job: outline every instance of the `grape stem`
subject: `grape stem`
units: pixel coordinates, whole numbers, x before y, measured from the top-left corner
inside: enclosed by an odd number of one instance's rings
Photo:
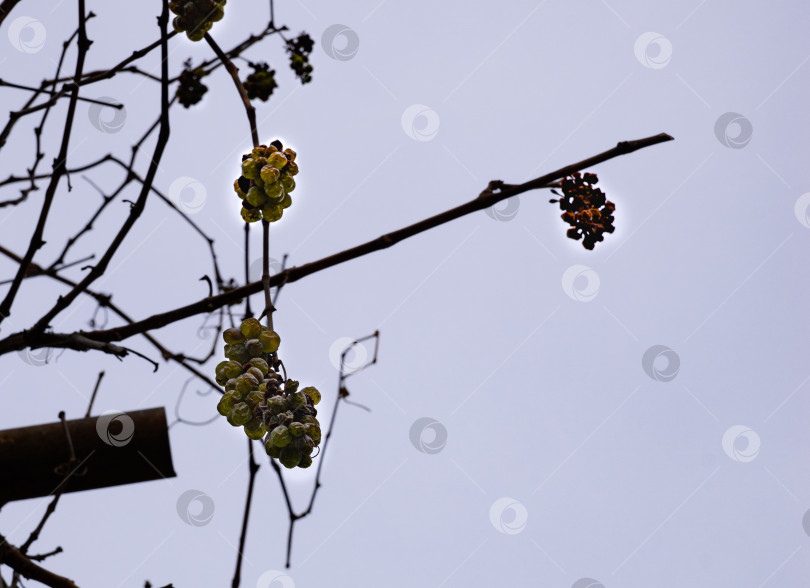
[[[270,223],[266,220],[262,219],[263,239],[263,272],[262,279],[265,301],[265,308],[263,314],[267,315],[267,326],[272,331],[274,330],[273,321],[273,314],[276,309],[271,299],[270,290],[269,259],[269,227]]]
[[[245,89],[238,75],[238,69],[216,43],[209,33],[206,33],[204,38],[209,45],[214,51],[227,70],[235,84],[239,93],[246,111],[251,131],[251,135],[254,148],[259,146],[258,132],[256,124],[255,109],[252,105]]]

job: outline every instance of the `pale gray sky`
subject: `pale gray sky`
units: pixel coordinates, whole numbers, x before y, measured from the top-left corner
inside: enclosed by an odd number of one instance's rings
[[[807,168],[809,8],[806,3],[584,1],[327,3],[304,1],[277,5],[277,21],[314,37],[314,82],[302,87],[294,78],[279,40],[271,37],[245,55],[274,66],[280,86],[267,104],[257,103],[259,134],[264,143],[279,137],[297,148],[300,173],[293,206],[271,232],[271,255],[298,266],[470,200],[492,179],[521,182],[610,148],[618,141],[669,132],[676,140],[590,168],[616,207],[616,231],[590,252],[569,239],[548,191],[525,194],[492,216],[481,212],[283,288],[275,320],[290,375],[325,392],[321,421],[328,421],[338,376],[329,354],[336,341],[381,330],[379,363],[349,381],[352,398],[373,411],[342,405],[313,514],[296,525],[291,570],[272,584],[273,570],[284,570],[287,514],[276,478],[265,461],[259,472],[243,570],[243,587],[296,586],[527,586],[631,588],[805,587],[810,561],[810,478],[807,467],[810,378],[807,365],[810,174]],[[66,550],[45,563],[84,587],[219,586],[231,584],[246,487],[245,436],[220,419],[204,428],[176,424],[170,432],[176,479],[66,495],[33,551]],[[250,138],[241,103],[225,71],[217,70],[201,105],[171,112],[172,134],[155,186],[175,195],[214,239],[225,276],[242,276],[242,229],[232,185]],[[154,375],[146,361],[67,352],[54,363],[35,368],[13,353],[0,358],[4,398],[0,429],[82,416],[99,369],[107,370],[94,413],[165,406],[170,420],[187,372],[166,363]],[[199,276],[212,270],[204,242],[157,199],[153,199],[102,279],[94,285],[137,319],[196,300],[207,294]],[[75,4],[45,5],[22,1],[1,27],[0,77],[34,85],[53,70],[62,42],[76,27]],[[86,103],[78,106],[69,164],[77,166],[114,149],[122,158],[158,112],[158,84],[123,74],[86,90],[87,97],[110,97],[126,104],[126,119],[99,131]],[[107,67],[158,37],[154,21],[159,5],[87,3],[99,16],[89,23],[88,69]],[[78,173],[69,194],[62,183],[37,261],[48,264],[100,200]],[[25,283],[1,336],[30,326],[63,291],[40,277]],[[268,8],[232,2],[211,34],[226,48],[261,28]],[[23,206],[0,209],[2,244],[21,254],[27,245],[44,189]],[[9,505],[0,512],[0,532],[22,544],[48,503],[38,498]],[[103,250],[129,210],[119,199],[74,251],[75,258]],[[0,156],[0,177],[23,172],[33,153],[29,127],[21,124]],[[211,341],[197,337],[203,316],[158,331],[165,345],[199,355]],[[178,499],[189,489],[209,495],[216,511],[205,526],[188,525],[177,514]],[[86,296],[53,323],[58,332],[86,328],[96,306]],[[187,57],[210,57],[210,48],[178,36],[170,42],[173,75]],[[214,414],[216,397],[191,395],[181,404],[184,418],[204,420]],[[286,474],[297,509],[306,505],[315,468]],[[65,103],[51,114],[44,170],[58,148]],[[88,174],[104,190],[118,185],[119,171],[111,165]],[[411,444],[411,427],[423,416],[437,421],[422,434],[423,452]],[[20,107],[26,93],[2,88],[2,111]],[[140,65],[159,74],[157,50]],[[142,337],[126,342],[156,358]],[[2,259],[2,275],[11,278],[14,266]],[[146,172],[147,143],[138,169]]]

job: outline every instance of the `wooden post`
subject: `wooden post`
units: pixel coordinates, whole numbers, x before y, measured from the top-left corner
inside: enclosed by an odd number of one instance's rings
[[[69,468],[70,450],[63,426],[60,422],[0,431],[0,506],[11,501],[50,495],[56,492],[65,478],[65,472],[73,472],[66,481],[63,492],[73,492],[166,478],[175,477],[171,456],[165,411],[162,407],[124,413],[110,412],[94,417],[66,421],[77,461]]]

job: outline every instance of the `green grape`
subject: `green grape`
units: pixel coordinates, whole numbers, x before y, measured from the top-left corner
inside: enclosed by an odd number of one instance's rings
[[[258,338],[262,345],[262,349],[264,353],[275,353],[278,349],[280,345],[280,336],[274,331],[268,330],[262,330],[258,337]]]
[[[264,401],[264,393],[257,390],[252,390],[254,391],[249,392],[245,398],[245,401],[253,407]]]
[[[229,421],[236,426],[240,426],[245,424],[251,420],[252,416],[252,412],[248,404],[244,402],[241,402],[234,404],[229,413]]]
[[[288,165],[286,172],[290,174],[289,175],[293,176],[297,175],[299,171],[297,163],[291,162]]]
[[[283,152],[288,158],[290,162],[294,162],[297,155],[295,151],[290,148],[286,148]]]
[[[311,456],[307,455],[302,455],[297,467],[305,469],[310,467],[311,466],[313,462]]]
[[[264,444],[267,455],[273,458],[279,458],[280,454],[280,448],[276,447],[273,443],[271,439],[271,435],[267,435],[265,439]]]
[[[286,408],[286,403],[283,397],[279,396],[273,396],[268,399],[267,402],[268,409],[273,413],[277,414],[283,412]]]
[[[233,406],[239,400],[231,394],[225,393],[220,399],[217,406],[217,410],[220,414],[227,417],[230,411]]]
[[[246,339],[254,339],[258,337],[262,330],[262,326],[260,322],[255,318],[248,318],[241,322],[240,329],[241,333],[245,336]]]
[[[240,364],[240,365],[245,363],[250,360],[250,355],[248,354],[244,344],[240,343],[236,343],[238,344],[231,345],[226,354],[229,359]]]
[[[232,378],[226,381],[225,388],[226,392],[230,391],[235,390],[236,386],[237,380],[236,378]]]
[[[242,175],[248,179],[254,180],[260,177],[260,173],[259,169],[256,165],[256,160],[249,158],[242,161]]]
[[[305,434],[310,437],[313,441],[315,445],[318,445],[321,439],[321,432],[320,428],[318,424],[307,423],[305,426]]]
[[[232,361],[228,361],[223,371],[224,375],[229,379],[233,378],[237,378],[242,372],[242,366],[238,362]]]
[[[260,384],[264,380],[264,375],[261,370],[255,367],[251,367],[245,372],[254,376]]]
[[[260,371],[262,375],[262,380],[267,375],[269,371],[269,366],[265,359],[259,358],[252,358],[249,362],[249,364]]]
[[[270,434],[273,444],[277,447],[281,448],[287,446],[291,442],[292,438],[288,428],[283,425],[278,425],[272,430]]]
[[[172,21],[172,25],[175,31],[178,32],[183,32],[184,30],[181,17],[176,15]]]
[[[240,199],[244,200],[246,196],[246,194],[241,188],[239,185],[239,180],[237,179],[234,183],[234,189],[237,195]]]
[[[227,344],[234,344],[242,342],[246,339],[239,329],[233,327],[226,329],[223,333],[223,338]]]
[[[269,165],[266,165],[261,168],[260,173],[261,180],[266,184],[272,184],[278,181],[278,180],[281,175],[279,169]]]
[[[302,455],[299,449],[287,446],[281,450],[279,460],[281,464],[287,468],[291,469],[297,466],[300,462]]]
[[[284,175],[279,181],[279,182],[287,193],[292,192],[295,188],[296,185],[294,179],[288,175]]]
[[[306,415],[300,418],[300,422],[306,425],[308,424],[312,424],[318,426],[319,426],[318,420],[314,417],[309,415]]]
[[[216,381],[218,385],[224,386],[228,379],[224,374],[221,367],[218,365],[216,369],[215,376]],[[223,362],[226,363],[228,362]]]
[[[312,399],[313,405],[317,405],[321,399],[321,394],[315,387],[309,386],[300,391],[308,395]]]
[[[291,379],[287,379],[285,383],[285,393],[289,394],[293,394],[297,391],[299,386],[299,382]]]
[[[300,392],[293,394],[288,397],[288,402],[292,410],[296,410],[305,406],[306,404],[306,397],[303,393]]]
[[[266,429],[265,425],[262,420],[254,418],[244,425],[244,429],[246,434],[250,439],[254,440],[258,440],[262,438],[266,433]]]
[[[244,395],[257,388],[260,382],[251,374],[245,373],[238,377],[236,385],[236,390],[240,395]]]
[[[266,145],[262,145],[253,148],[251,155],[253,159],[257,159],[260,157],[266,157],[268,153],[268,149]]]
[[[287,410],[278,414],[279,423],[285,426],[289,424],[294,421],[294,416],[292,412]]]
[[[261,168],[267,165],[268,165],[268,160],[265,156],[261,156],[254,159],[256,167],[258,171],[260,177],[261,169]]]
[[[283,209],[281,205],[277,204],[269,204],[262,209],[262,217],[265,221],[270,222],[275,222],[281,219],[283,213]]]
[[[245,199],[248,203],[257,208],[260,208],[265,205],[268,199],[264,192],[259,186],[254,186],[249,189]]]
[[[263,347],[261,343],[258,339],[248,339],[245,344],[245,348],[250,358],[260,357],[263,353]]]
[[[279,169],[283,168],[287,163],[287,157],[283,153],[279,152],[273,152],[267,160],[267,163],[272,166]]]
[[[294,422],[289,425],[288,430],[289,428],[290,434],[294,437],[300,437],[304,434],[305,430],[303,424],[299,422]]]
[[[283,199],[284,195],[284,191],[280,183],[273,183],[271,184],[265,184],[264,189],[265,195],[267,196],[271,203],[280,203]]]
[[[309,436],[306,435],[299,437],[294,440],[294,446],[298,449],[305,455],[310,455],[314,448],[314,442]]]
[[[259,221],[262,217],[260,209],[256,208],[250,209],[243,207],[240,211],[241,216],[245,222],[251,223]]]
[[[290,195],[285,193],[285,194],[280,204],[283,209],[285,209],[292,205],[292,200]]]

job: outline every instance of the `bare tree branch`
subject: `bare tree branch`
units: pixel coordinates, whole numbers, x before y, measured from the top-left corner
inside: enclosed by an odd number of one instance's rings
[[[673,139],[670,135],[664,133],[654,136],[632,141],[621,142],[609,150],[524,183],[515,185],[494,181],[477,197],[466,203],[362,244],[298,267],[293,267],[271,277],[268,283],[271,287],[294,282],[312,274],[373,252],[385,249],[403,240],[466,215],[492,206],[505,199],[531,190],[549,187],[554,181],[568,176],[576,171],[594,166],[612,158]],[[82,333],[85,337],[99,341],[119,341],[140,333],[159,328],[194,315],[215,310],[225,305],[236,303],[248,296],[262,291],[264,284],[259,280],[216,296],[203,299],[191,304],[123,326],[110,329]],[[0,354],[28,347],[63,347],[68,334],[40,333],[23,332],[13,334],[0,341]]]

